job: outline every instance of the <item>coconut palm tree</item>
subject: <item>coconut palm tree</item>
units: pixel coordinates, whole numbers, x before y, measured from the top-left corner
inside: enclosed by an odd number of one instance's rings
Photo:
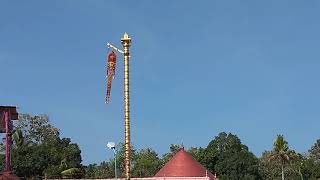
[[[284,167],[286,163],[289,163],[290,159],[290,154],[292,153],[289,149],[288,144],[289,143],[285,140],[283,135],[277,135],[277,136],[273,144],[273,150],[272,154],[270,158],[270,160],[274,159],[279,160],[279,161],[281,164],[281,170],[282,180],[286,179],[285,178],[284,173]]]
[[[23,135],[22,131],[18,129],[18,130],[15,131],[13,135],[13,139],[17,147],[20,147],[27,144]]]

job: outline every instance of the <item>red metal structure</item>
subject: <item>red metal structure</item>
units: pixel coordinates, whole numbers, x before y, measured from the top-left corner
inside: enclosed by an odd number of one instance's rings
[[[11,136],[13,132],[13,120],[17,120],[18,118],[18,113],[16,107],[12,106],[0,106],[0,133],[5,133],[6,155],[6,161],[5,170],[6,172],[10,172],[11,170],[11,163],[10,148],[12,144],[12,138]]]

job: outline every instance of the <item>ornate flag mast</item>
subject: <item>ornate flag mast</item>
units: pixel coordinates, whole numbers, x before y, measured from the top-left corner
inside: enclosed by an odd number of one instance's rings
[[[127,33],[125,33],[121,39],[121,42],[123,46],[123,51],[117,48],[109,43],[107,44],[108,48],[111,48],[116,51],[124,55],[124,109],[125,131],[125,163],[125,178],[128,180],[130,179],[131,161],[131,152],[130,131],[130,106],[129,85],[129,59],[130,57],[129,52],[129,48],[131,44],[131,39]],[[114,54],[109,54],[108,58],[108,71],[107,75],[108,77],[107,88],[106,103],[109,103],[110,98],[111,84],[113,77],[114,77],[115,67],[116,58],[114,52],[111,52]]]

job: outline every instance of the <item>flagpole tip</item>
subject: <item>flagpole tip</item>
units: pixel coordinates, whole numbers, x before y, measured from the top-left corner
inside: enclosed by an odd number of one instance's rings
[[[131,40],[131,39],[126,31],[121,39],[122,41]]]

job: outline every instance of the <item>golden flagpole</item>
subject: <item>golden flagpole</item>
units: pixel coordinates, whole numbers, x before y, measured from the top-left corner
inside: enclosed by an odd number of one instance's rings
[[[122,43],[124,49],[122,50],[116,47],[109,43],[107,43],[107,47],[115,50],[124,55],[124,110],[125,130],[125,157],[124,161],[125,167],[125,176],[126,180],[129,180],[131,175],[130,170],[131,172],[131,152],[130,131],[130,110],[129,81],[129,60],[130,56],[129,52],[129,48],[131,44],[131,39],[127,33],[125,33],[121,39],[121,43]],[[108,103],[108,101],[105,102]],[[108,94],[108,89],[107,92]]]
[[[123,46],[124,50],[124,100],[124,110],[125,130],[125,179],[129,180],[131,175],[130,170],[131,172],[131,151],[130,132],[130,106],[129,85],[129,57],[130,59],[129,52],[129,48],[131,44],[131,39],[127,33],[125,33],[121,39],[121,42]]]

